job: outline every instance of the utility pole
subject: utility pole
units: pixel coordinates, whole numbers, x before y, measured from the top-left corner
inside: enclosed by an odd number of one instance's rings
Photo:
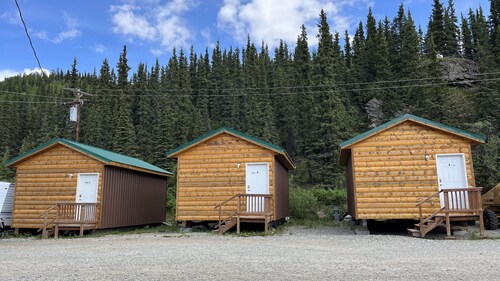
[[[88,93],[87,93],[80,90],[81,89],[68,88],[64,88],[64,90],[68,91],[74,94],[74,99],[72,102],[66,103],[64,104],[69,104],[76,109],[76,113],[75,132],[75,141],[78,142],[79,140],[80,118],[80,108],[86,100],[82,99],[81,99],[84,95],[91,96],[93,95]]]

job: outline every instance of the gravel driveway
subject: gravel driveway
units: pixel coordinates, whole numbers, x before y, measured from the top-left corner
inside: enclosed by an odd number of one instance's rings
[[[286,233],[272,236],[239,237],[232,235],[219,236],[208,233],[190,233],[185,235],[168,233],[130,235],[112,235],[96,238],[47,240],[31,239],[0,239],[0,249],[2,256],[0,263],[0,280],[184,280],[374,280],[416,280],[500,280],[500,240],[460,240],[452,241],[423,239],[392,235],[357,236],[338,228],[303,229],[299,228],[289,228]]]

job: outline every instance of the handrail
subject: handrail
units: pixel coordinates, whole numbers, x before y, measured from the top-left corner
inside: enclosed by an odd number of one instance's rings
[[[231,213],[225,221],[237,215],[239,221],[239,215],[243,214],[248,215],[252,214],[259,215],[269,216],[272,214],[271,209],[271,205],[270,200],[273,196],[269,194],[237,194],[232,196],[228,199],[216,205],[214,208],[219,210],[218,218],[218,223],[219,231],[222,224],[222,208],[228,203],[236,199],[237,201],[236,211]],[[242,203],[242,198],[246,198],[247,205],[246,211],[241,211]],[[248,201],[248,198],[252,198],[253,196],[254,200]],[[262,201],[257,199],[259,198],[265,199]],[[250,210],[247,209],[250,208]],[[239,222],[238,225],[239,228]]]
[[[38,229],[38,231],[42,230],[42,238],[48,238],[47,228],[49,224],[53,223],[55,220],[55,218],[54,218],[49,222],[48,218],[49,212],[58,207],[58,205],[56,204],[52,206],[44,212],[41,214],[43,215],[39,216],[44,218],[44,222],[43,223],[42,228]]]
[[[220,207],[226,203],[227,203],[235,198],[240,196],[242,194],[237,194],[224,201],[218,204],[213,208],[216,209]]]
[[[441,192],[442,194],[443,190],[438,191],[440,192],[435,193],[432,195],[422,200],[418,203],[417,202],[416,207],[418,207],[424,203],[435,197],[437,197]]]
[[[84,203],[64,202],[60,202],[51,206],[40,216],[44,218],[44,222],[42,228],[37,231],[42,230],[42,238],[48,238],[48,234],[47,229],[51,224],[56,224],[56,229],[58,224],[63,223],[86,224],[93,224],[97,223],[97,209],[98,203]],[[57,207],[56,216],[49,221],[49,213]]]
[[[419,225],[422,236],[426,234],[423,232],[424,224],[436,217],[439,213],[443,213],[446,221],[447,231],[448,237],[451,237],[450,224],[450,213],[462,215],[469,214],[480,216],[480,224],[482,224],[482,218],[481,187],[468,187],[462,188],[443,189],[436,193],[420,201],[416,205],[419,209]],[[444,206],[425,219],[423,218],[422,205],[425,203],[433,203],[432,199],[438,197],[443,194],[442,200],[445,202],[441,202]],[[481,236],[483,231],[481,225]]]
[[[419,209],[419,222],[420,227],[423,227],[423,224],[428,221],[440,212],[442,209],[439,210],[424,220],[422,210],[422,204],[428,202],[433,202],[429,200],[433,199],[435,197],[439,197],[440,193],[444,190],[440,190],[440,191],[422,200],[418,203],[416,205]]]

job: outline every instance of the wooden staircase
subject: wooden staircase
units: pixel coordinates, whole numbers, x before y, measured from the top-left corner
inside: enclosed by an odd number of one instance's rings
[[[415,228],[411,229],[409,227],[408,232],[409,234],[414,237],[425,237],[426,234],[431,231],[445,221],[444,217],[440,216],[439,217],[429,218],[427,221],[427,218],[421,226],[420,223],[414,224]]]
[[[216,225],[215,230],[216,231],[220,234],[222,234],[226,232],[232,228],[236,225],[237,225],[237,218],[232,216],[228,218],[224,220],[223,220]]]
[[[219,221],[215,228],[218,234],[223,234],[235,226],[237,227],[237,233],[240,233],[240,223],[245,222],[264,223],[264,231],[267,233],[272,215],[271,206],[271,202],[272,196],[267,194],[238,194],[220,203],[214,208],[219,210]]]
[[[481,199],[481,188],[460,188],[458,189],[444,189],[422,200],[415,206],[419,208],[419,223],[415,224],[416,227],[407,229],[410,236],[417,237],[425,237],[425,235],[443,223],[446,223],[447,234],[446,239],[454,239],[451,233],[451,221],[461,221],[480,220],[480,236],[483,237],[484,235],[483,213]],[[425,204],[429,204],[433,207],[435,203],[440,204],[440,200],[444,201],[444,206],[436,211],[436,212],[424,218],[422,207]]]
[[[97,203],[57,203],[49,208],[40,216],[44,218],[43,226],[37,231],[42,233],[42,239],[46,239],[53,235],[55,239],[58,237],[59,230],[79,230],[80,237],[82,237],[85,230],[92,230],[97,228]]]

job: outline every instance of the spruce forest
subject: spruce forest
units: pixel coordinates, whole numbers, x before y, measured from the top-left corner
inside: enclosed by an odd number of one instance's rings
[[[489,16],[480,7],[465,14],[457,15],[452,0],[445,3],[435,0],[427,26],[421,27],[413,21],[411,13],[401,5],[396,16],[376,19],[370,9],[365,21],[360,22],[352,36],[346,31],[336,32],[330,28],[326,13],[318,11],[318,45],[313,50],[308,44],[308,31],[304,26],[297,30],[298,37],[293,49],[283,42],[275,50],[269,50],[265,43],[256,44],[249,38],[245,46],[224,48],[219,44],[199,54],[192,50],[174,49],[166,65],[158,60],[152,65],[140,64],[134,69],[127,63],[127,49],[125,45],[115,68],[106,60],[92,73],[79,71],[76,57],[68,71],[56,69],[49,76],[31,75],[8,78],[0,84],[0,157],[5,161],[55,137],[74,139],[74,122],[69,121],[69,105],[72,97],[64,88],[77,88],[93,95],[84,98],[81,115],[80,142],[136,157],[175,172],[175,162],[164,158],[167,151],[221,126],[227,126],[285,148],[298,166],[291,176],[291,186],[307,188],[314,186],[327,189],[344,189],[344,168],[338,165],[339,143],[405,113],[409,113],[487,136],[487,143],[476,147],[474,167],[477,186],[490,187],[500,182],[500,0],[490,0]],[[1,166],[0,179],[13,179],[14,171]]]

